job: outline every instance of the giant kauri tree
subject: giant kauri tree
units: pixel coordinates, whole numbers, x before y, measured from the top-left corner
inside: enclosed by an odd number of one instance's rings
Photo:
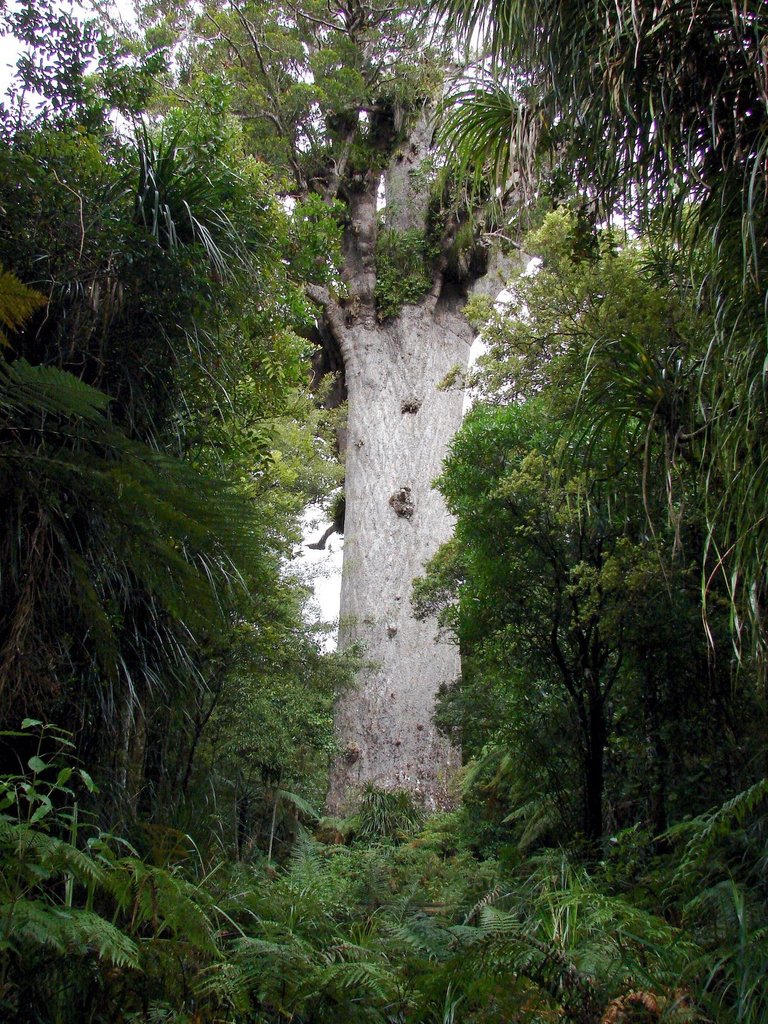
[[[332,773],[329,807],[338,811],[349,805],[364,784],[407,789],[430,808],[446,805],[457,752],[437,731],[432,720],[435,694],[460,673],[457,647],[436,642],[434,625],[414,620],[410,604],[411,581],[452,530],[451,520],[432,482],[462,415],[462,393],[440,383],[467,362],[473,332],[461,312],[469,286],[486,272],[487,261],[465,213],[439,172],[433,144],[435,107],[443,87],[444,54],[430,46],[427,31],[414,26],[413,11],[348,0],[338,5],[317,2],[268,4],[232,2],[207,8],[199,23],[209,40],[196,51],[198,64],[225,62],[231,72],[235,108],[249,127],[252,149],[283,173],[283,191],[294,199],[297,225],[312,223],[328,246],[317,245],[313,263],[301,252],[308,293],[317,305],[317,332],[326,364],[341,370],[340,393],[348,398],[348,422],[342,441],[346,463],[345,548],[340,619],[340,645],[361,645],[368,666],[337,712],[342,752]],[[339,274],[327,266],[334,228],[336,224]]]

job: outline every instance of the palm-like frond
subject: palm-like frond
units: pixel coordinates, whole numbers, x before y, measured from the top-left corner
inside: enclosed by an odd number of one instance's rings
[[[443,105],[444,115],[438,134],[438,142],[456,161],[459,175],[472,178],[476,192],[487,187],[488,175],[501,188],[512,188],[521,195],[531,195],[536,184],[534,171],[541,141],[543,112],[523,99],[518,98],[505,86],[497,82],[481,79],[480,83],[457,91]]]
[[[81,884],[88,887],[105,885],[107,877],[106,869],[88,853],[74,845],[54,835],[50,835],[35,826],[13,821],[3,816],[0,820],[0,846],[8,853],[13,852],[13,863],[6,866],[6,876],[0,886],[0,892],[10,899],[13,886],[18,884],[18,878],[25,878],[34,884],[46,876],[70,875]],[[15,880],[10,879],[13,873]]]
[[[396,983],[386,959],[381,953],[353,943],[337,932],[331,939],[323,933],[313,939],[299,935],[296,926],[289,927],[263,919],[255,926],[262,934],[237,939],[230,948],[228,962],[213,967],[201,978],[199,991],[237,1007],[263,1008],[285,1014],[304,1014],[312,1005],[333,1005],[346,1008],[348,1014],[356,1019],[358,1006],[363,1005],[371,1018],[381,1019],[381,1009],[396,996]]]
[[[76,818],[70,811],[53,805],[72,798],[72,792],[67,785],[73,773],[73,767],[63,766],[52,758],[48,761],[37,756],[30,759],[32,774],[2,777],[0,783],[0,949],[15,954],[20,964],[34,958],[42,947],[61,955],[89,956],[94,953],[100,959],[120,967],[138,965],[138,950],[134,941],[112,922],[92,909],[92,894],[107,892],[113,867],[88,848],[83,849],[76,845]],[[73,896],[76,890],[86,892],[85,905],[79,905]],[[47,739],[53,739],[54,730],[47,730]]]
[[[245,256],[245,242],[227,213],[226,204],[234,189],[226,186],[226,177],[235,175],[233,171],[222,167],[219,180],[215,181],[196,165],[194,154],[185,149],[182,136],[161,134],[155,138],[144,125],[138,138],[139,180],[135,202],[135,217],[153,236],[161,246],[172,253],[185,244],[197,244],[201,246],[213,270],[222,277],[228,277]]]
[[[210,902],[205,891],[180,875],[168,870],[150,866],[135,858],[124,858],[116,863],[114,869],[107,877],[107,885],[127,914],[130,924],[128,929],[141,933],[143,926],[150,926],[155,939],[173,935],[177,941],[191,944],[198,950],[214,956],[218,948],[210,912]]]
[[[692,1],[640,10],[626,1],[604,10],[583,0],[559,0],[555,4],[531,0],[497,0],[489,5],[475,0],[441,0],[436,7],[453,29],[480,40],[497,68],[525,75],[541,91],[542,101],[553,117],[564,121],[584,151],[583,171],[596,177],[592,184],[600,191],[619,185],[622,176],[652,183],[653,188],[668,194],[679,189],[694,193],[722,168],[737,168],[745,202],[759,201],[753,160],[762,152],[765,118],[744,113],[762,92],[760,40],[763,32],[758,5],[747,4],[736,12],[727,4],[710,4],[704,10]]]
[[[678,824],[669,829],[667,835],[671,841],[684,844],[673,881],[677,885],[698,888],[703,880],[711,879],[724,870],[729,874],[732,868],[725,865],[721,854],[717,854],[718,847],[725,846],[734,854],[741,846],[752,847],[751,851],[742,855],[743,862],[759,878],[768,865],[768,852],[765,847],[768,830],[768,779],[764,778],[709,812]],[[753,855],[759,852],[763,853],[759,858]]]

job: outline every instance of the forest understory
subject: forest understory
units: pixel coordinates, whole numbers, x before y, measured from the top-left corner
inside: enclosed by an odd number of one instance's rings
[[[100,4],[77,14],[53,0],[0,5],[0,34],[15,54],[12,83],[0,111],[0,1024],[768,1024],[768,791],[766,682],[768,575],[768,274],[768,55],[763,4],[460,0],[379,5],[369,0],[228,0],[137,2],[131,14]],[[346,538],[339,645],[318,617],[302,555],[306,520]],[[468,368],[469,343],[481,334],[485,353]]]

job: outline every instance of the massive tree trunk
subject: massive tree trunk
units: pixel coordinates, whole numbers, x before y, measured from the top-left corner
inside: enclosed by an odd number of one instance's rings
[[[342,355],[347,392],[345,544],[340,615],[340,647],[361,646],[366,663],[354,688],[338,706],[337,725],[343,752],[333,767],[327,807],[336,814],[352,807],[366,782],[387,789],[407,789],[430,810],[450,805],[452,777],[460,759],[459,751],[437,732],[433,720],[436,692],[454,682],[460,671],[458,648],[450,641],[437,642],[435,621],[415,621],[410,605],[411,581],[452,532],[452,521],[432,483],[439,473],[447,447],[461,421],[463,392],[438,387],[451,370],[466,369],[473,332],[462,314],[463,294],[472,277],[465,266],[461,274],[449,254],[456,226],[445,228],[433,266],[431,291],[383,323],[375,305],[376,239],[381,215],[376,210],[381,178],[375,173],[351,183],[345,195],[350,215],[344,242],[346,299],[338,301],[316,289],[315,296],[323,305],[325,335],[333,337]],[[426,230],[428,191],[418,187],[418,171],[429,147],[428,121],[422,118],[386,173],[386,227],[395,231]]]
[[[345,545],[340,616],[340,647],[361,643],[368,666],[359,675],[358,688],[345,696],[338,708],[337,723],[344,752],[333,769],[329,805],[336,812],[348,806],[364,783],[410,790],[431,809],[449,804],[451,776],[460,759],[457,750],[437,732],[433,722],[435,697],[440,686],[452,684],[459,674],[458,648],[451,642],[436,643],[434,620],[416,621],[410,606],[411,580],[422,572],[424,563],[451,534],[452,523],[438,492],[431,487],[451,439],[461,422],[462,393],[438,390],[437,385],[456,364],[466,366],[471,334],[454,301],[409,307],[390,325],[357,330],[345,339],[345,361],[349,408],[347,437]]]

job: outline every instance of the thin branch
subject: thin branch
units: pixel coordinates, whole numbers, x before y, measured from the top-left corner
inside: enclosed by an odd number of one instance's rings
[[[243,68],[247,66],[238,46],[223,30],[210,12],[206,10],[205,13],[206,17],[211,21],[220,37],[227,42],[234,52]]]
[[[251,23],[239,6],[234,0],[230,0],[231,5],[235,12],[240,23],[245,30],[250,40],[263,77],[263,83],[272,108],[274,122],[283,138],[288,142],[289,148],[288,161],[293,171],[298,186],[301,191],[306,190],[306,183],[295,149],[293,132],[288,131],[282,119],[279,99],[274,90],[272,84],[273,77],[268,71],[260,43]]]
[[[307,21],[330,30],[338,32],[343,31],[343,26],[337,22],[336,23],[330,22],[312,15],[302,10],[296,5],[290,2],[290,0],[285,0],[286,6],[293,12],[296,17]]]
[[[82,260],[84,248],[85,235],[84,216],[84,204],[82,195],[75,190],[65,182],[61,180],[54,169],[52,173],[55,180],[71,194],[75,196],[79,204],[79,214],[81,235],[79,252],[78,257],[78,261]]]

